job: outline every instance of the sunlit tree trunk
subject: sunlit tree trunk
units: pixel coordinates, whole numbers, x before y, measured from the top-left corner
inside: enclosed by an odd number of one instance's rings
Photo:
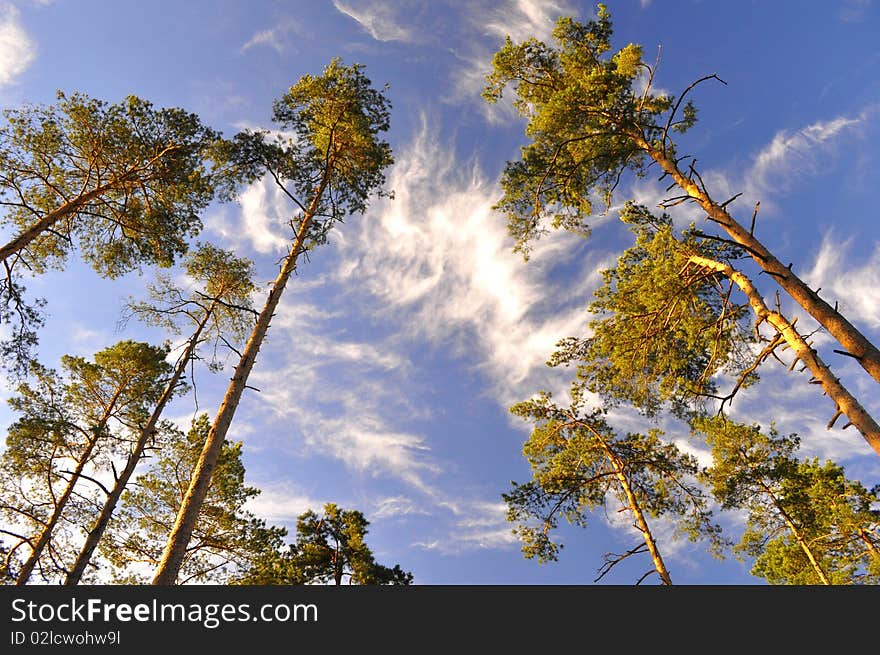
[[[826,302],[791,270],[775,257],[754,235],[751,229],[747,229],[732,217],[725,208],[712,200],[704,189],[681,171],[674,160],[667,157],[663,151],[654,147],[637,134],[630,137],[673,179],[675,183],[700,205],[712,221],[718,224],[734,241],[743,246],[755,262],[768,274],[802,307],[834,337],[853,358],[876,380],[880,383],[880,351],[864,335],[833,307]]]
[[[145,426],[141,430],[134,447],[127,460],[125,466],[118,476],[110,493],[106,499],[100,514],[91,529],[74,565],[65,580],[64,585],[74,585],[78,584],[90,561],[94,552],[110,521],[120,498],[155,431],[156,426],[194,354],[202,332],[213,314],[216,304],[216,300],[206,311],[189,341]]]
[[[600,440],[614,471],[615,476],[626,497],[628,505],[626,509],[632,511],[635,521],[635,526],[641,534],[653,562],[656,571],[664,585],[672,585],[672,581],[655,540],[643,512],[633,491],[621,460],[600,436],[594,432]]]
[[[836,404],[835,420],[841,412],[860,431],[873,450],[880,455],[880,426],[851,393],[843,385],[792,324],[780,313],[769,309],[758,291],[747,277],[729,265],[699,256],[691,256],[690,261],[695,265],[722,273],[742,290],[760,321],[767,321],[784,339],[795,355],[810,371],[826,393]]]
[[[200,508],[207,494],[212,474],[235,412],[281,296],[303,250],[313,220],[332,176],[332,162],[328,162],[321,180],[307,209],[304,214],[289,253],[286,257],[269,293],[267,299],[244,349],[210,431],[180,509],[153,581],[154,585],[171,585],[175,583],[186,553],[188,543],[194,529]]]

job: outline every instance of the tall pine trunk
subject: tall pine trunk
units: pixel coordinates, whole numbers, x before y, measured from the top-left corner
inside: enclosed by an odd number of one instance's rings
[[[783,289],[839,342],[848,354],[857,360],[860,364],[876,381],[880,382],[880,351],[854,326],[834,308],[822,299],[787,266],[783,265],[754,235],[752,229],[748,230],[731,216],[722,205],[715,203],[701,186],[696,183],[679,169],[675,160],[671,159],[661,150],[654,147],[637,134],[630,134],[636,145],[650,156],[676,184],[700,205],[712,221],[716,222],[736,243],[740,244],[758,265],[780,285]]]
[[[78,585],[89,562],[112,517],[118,502],[155,431],[156,426],[165,408],[194,354],[201,334],[213,314],[216,304],[215,300],[206,312],[189,341],[159,399],[147,423],[141,430],[135,445],[104,504],[100,513],[88,535],[73,567],[66,577],[64,585]]]
[[[785,510],[773,490],[762,484],[764,490],[768,495],[794,538],[806,556],[818,578],[823,585],[832,585],[816,557],[812,549],[797,525]]]
[[[769,309],[758,291],[747,277],[727,264],[697,256],[692,256],[689,261],[698,266],[721,273],[738,286],[747,297],[759,321],[767,321],[784,339],[795,355],[810,371],[825,393],[835,402],[836,408],[834,417],[828,425],[829,429],[840,414],[844,414],[852,425],[858,429],[875,452],[880,455],[880,426],[859,402],[833,374],[827,365],[810,346],[790,321],[778,312]]]
[[[153,580],[154,585],[174,585],[186,554],[186,550],[207,492],[223,444],[255,361],[285,287],[296,266],[298,257],[301,253],[311,225],[332,174],[332,161],[328,161],[321,180],[304,215],[288,255],[285,259],[249,338],[204,445]]]

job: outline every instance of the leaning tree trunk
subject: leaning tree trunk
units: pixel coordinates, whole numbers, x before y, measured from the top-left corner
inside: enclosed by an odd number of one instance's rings
[[[768,495],[791,533],[809,561],[812,568],[823,585],[831,585],[831,583],[816,557],[812,549],[793,520],[784,509],[772,489],[762,484],[763,489]]]
[[[216,305],[215,300],[208,309],[190,339],[159,399],[146,425],[141,429],[136,443],[103,506],[101,512],[90,531],[73,567],[65,579],[64,585],[75,585],[79,583],[91,558],[111,519],[117,504],[145,450],[147,445],[154,434],[157,423],[194,354],[201,334],[211,317]]]
[[[880,426],[851,393],[845,387],[792,324],[780,313],[769,309],[758,291],[747,277],[727,264],[699,256],[692,256],[689,261],[698,266],[721,273],[738,286],[747,297],[759,321],[766,321],[782,336],[795,355],[811,372],[824,391],[836,403],[836,412],[827,427],[832,427],[837,417],[842,413],[861,432],[867,442],[876,453],[880,455]]]
[[[748,230],[728,213],[725,207],[714,202],[705,190],[679,169],[675,160],[671,159],[661,150],[652,146],[640,134],[630,134],[635,144],[652,158],[674,182],[702,207],[712,221],[720,225],[735,242],[741,245],[764,271],[775,279],[780,286],[842,345],[848,355],[856,359],[861,365],[876,381],[880,382],[880,351],[854,326],[834,308],[822,299],[787,266],[777,259],[753,234],[753,228]]]
[[[207,492],[222,446],[257,356],[285,287],[296,266],[297,260],[302,251],[311,225],[330,180],[332,167],[329,161],[320,183],[304,215],[289,253],[285,259],[245,347],[204,445],[179,511],[152,583],[156,585],[174,585],[185,557],[186,550]]]
[[[33,546],[31,554],[22,566],[16,581],[16,585],[26,585],[43,551],[50,540],[55,527],[72,494],[77,482],[90,458],[95,446],[100,438],[100,434],[107,419],[106,416],[96,429],[87,443],[86,448],[79,458],[76,466],[62,494],[57,500],[51,515]]]
[[[644,542],[652,559],[656,571],[664,585],[672,585],[672,580],[640,505],[637,500],[625,472],[623,463],[617,455],[600,435],[594,431],[594,435],[599,439],[613,468],[614,473],[627,499],[628,507],[635,517],[635,526],[643,536]]]

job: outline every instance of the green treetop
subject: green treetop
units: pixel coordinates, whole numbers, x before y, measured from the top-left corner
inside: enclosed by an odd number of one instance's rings
[[[655,164],[679,191],[663,203],[666,207],[685,202],[696,203],[723,238],[740,246],[749,257],[834,337],[846,353],[854,357],[872,377],[880,383],[880,351],[834,307],[812,290],[755,235],[755,214],[750,228],[731,214],[734,197],[720,202],[712,197],[693,161],[679,153],[673,137],[696,124],[696,107],[685,97],[699,83],[718,76],[706,75],[687,88],[678,98],[652,90],[656,67],[642,61],[642,47],[631,43],[614,51],[611,44],[612,28],[610,15],[605,6],[599,4],[597,19],[583,24],[565,16],[559,19],[549,44],[532,38],[518,44],[509,39],[494,56],[484,95],[489,102],[498,101],[507,87],[512,87],[515,107],[526,120],[527,144],[522,147],[520,158],[507,164],[501,179],[503,195],[496,207],[507,216],[509,233],[515,238],[515,249],[528,256],[531,242],[550,226],[588,235],[595,200],[608,208],[612,195],[626,174],[642,176]]]
[[[704,435],[712,448],[713,465],[702,475],[724,509],[741,509],[747,512],[746,529],[736,549],[740,556],[754,558],[753,574],[775,584],[877,584],[880,579],[880,516],[875,508],[878,498],[876,489],[869,491],[858,482],[846,478],[842,467],[829,461],[821,465],[817,459],[799,460],[795,454],[799,446],[798,437],[780,435],[775,429],[765,432],[755,425],[751,426],[717,417],[695,421],[696,430]]]
[[[535,426],[523,450],[532,468],[532,480],[523,484],[514,483],[512,491],[503,495],[509,507],[508,519],[517,524],[515,531],[522,540],[524,556],[542,561],[556,560],[560,546],[551,537],[561,517],[578,526],[586,526],[589,514],[598,508],[615,509],[618,504],[632,519],[632,525],[639,537],[638,544],[623,555],[608,555],[597,579],[602,578],[617,563],[635,554],[648,552],[654,566],[644,577],[656,572],[663,584],[672,584],[672,579],[661,554],[661,548],[649,524],[660,518],[671,519],[676,526],[676,534],[695,540],[706,537],[714,553],[720,554],[723,543],[718,526],[712,523],[704,495],[696,483],[697,466],[695,460],[664,440],[661,431],[651,430],[645,434],[619,434],[608,424],[600,410],[586,411],[584,402],[575,386],[572,405],[567,408],[557,406],[546,391],[534,399],[512,406],[511,412],[532,422]]]
[[[321,516],[310,509],[298,517],[296,541],[285,549],[268,551],[253,563],[252,568],[236,582],[243,584],[331,584],[340,585],[344,583],[359,585],[410,585],[414,577],[397,565],[389,568],[376,562],[373,553],[364,541],[369,523],[361,512],[354,510],[344,510],[331,502],[324,506]]]

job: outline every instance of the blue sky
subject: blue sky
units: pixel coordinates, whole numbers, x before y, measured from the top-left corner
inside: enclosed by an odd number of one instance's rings
[[[544,366],[558,338],[584,334],[587,305],[604,269],[627,245],[627,233],[614,216],[598,217],[589,242],[564,233],[540,240],[529,263],[512,253],[503,218],[492,211],[501,170],[524,142],[523,124],[505,103],[490,107],[479,96],[491,56],[505,38],[547,37],[560,14],[590,19],[593,3],[540,0],[489,1],[341,0],[318,2],[0,0],[0,103],[5,107],[53,101],[56,90],[81,91],[114,103],[133,93],[161,106],[183,106],[229,136],[244,127],[267,126],[272,102],[303,74],[320,72],[333,56],[363,64],[376,86],[388,82],[393,109],[390,136],[396,161],[387,178],[396,198],[373,203],[365,215],[350,217],[288,287],[250,382],[262,392],[245,394],[229,436],[242,441],[249,482],[263,490],[252,509],[272,522],[293,527],[297,514],[328,502],[362,510],[371,522],[369,541],[380,561],[410,570],[419,584],[591,584],[605,552],[628,550],[637,542],[618,516],[595,515],[587,530],[563,528],[560,561],[542,565],[524,559],[505,519],[501,493],[529,475],[520,451],[528,427],[508,415],[507,407],[543,388],[563,392],[570,372]],[[876,342],[880,342],[880,264],[875,197],[880,181],[878,154],[880,8],[873,0],[742,2],[610,0],[616,46],[640,42],[648,60],[663,45],[656,86],[676,94],[698,77],[716,72],[729,85],[703,84],[694,95],[701,119],[680,148],[697,156],[710,191],[719,199],[744,192],[733,208],[741,218],[760,200],[759,234],[782,261],[789,261]],[[40,360],[54,366],[63,353],[89,355],[123,338],[161,341],[166,335],[131,324],[121,332],[116,327],[124,298],[142,293],[153,272],[105,282],[73,259],[67,269],[29,282],[32,291],[48,300],[49,321],[41,333]],[[804,454],[835,458],[868,487],[880,481],[880,462],[854,430],[823,429],[833,410],[804,376],[770,366],[761,384],[737,397],[732,414],[802,435]],[[293,209],[271,185],[259,181],[244,191],[239,202],[209,208],[201,237],[254,259],[261,284],[272,280],[287,243],[285,219]],[[755,583],[746,565],[730,557],[719,563],[696,546],[662,540],[673,581],[688,584]],[[875,384],[848,361],[827,359],[870,409],[880,412]],[[662,185],[652,177],[623,182],[614,204],[633,198],[654,207],[665,194]],[[228,377],[200,371],[197,378],[199,409],[214,414]],[[631,584],[651,565],[645,560],[611,573],[602,583]],[[702,457],[679,424],[668,423],[668,436]],[[194,412],[192,395],[170,410],[185,425]],[[615,419],[621,427],[644,429],[636,418],[622,411]],[[675,214],[680,223],[701,218],[691,208]],[[724,516],[732,537],[738,538],[738,516]],[[0,420],[5,425],[15,418],[4,406]]]

